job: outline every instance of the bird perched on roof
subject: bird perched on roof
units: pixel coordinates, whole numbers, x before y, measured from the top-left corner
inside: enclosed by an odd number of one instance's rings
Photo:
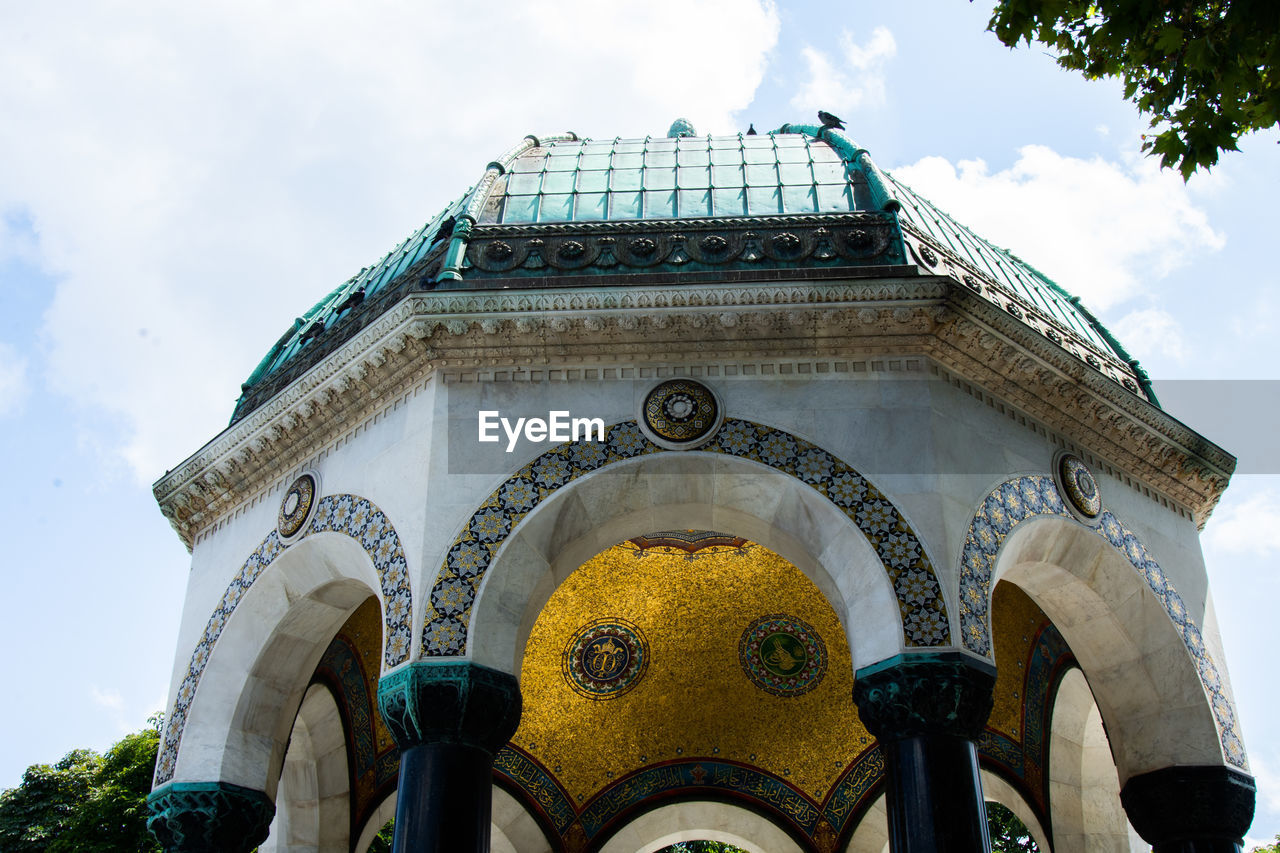
[[[755,124],[751,123],[745,135],[757,135],[757,131],[754,129],[754,125]]]
[[[843,120],[827,112],[819,110],[817,115],[824,128],[831,128],[845,130],[845,125]]]

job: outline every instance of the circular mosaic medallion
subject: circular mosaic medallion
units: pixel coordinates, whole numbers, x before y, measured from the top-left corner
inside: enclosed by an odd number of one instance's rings
[[[303,474],[294,481],[286,491],[278,512],[278,532],[281,537],[287,539],[296,535],[300,532],[307,521],[315,502],[317,490],[317,480],[312,474]]]
[[[576,631],[562,655],[562,670],[567,682],[576,692],[590,699],[602,700],[615,698],[630,690],[643,676],[648,664],[649,654],[648,642],[638,627],[628,621],[617,618],[606,618],[594,621]]]
[[[766,692],[783,697],[797,696],[813,690],[824,676],[827,665],[827,655],[824,642],[812,626],[793,616],[775,614],[762,617],[751,623],[744,632],[739,643],[739,657],[741,666],[750,680]]]
[[[1060,455],[1056,467],[1058,485],[1069,506],[1086,519],[1096,519],[1102,511],[1102,500],[1097,484],[1091,472],[1079,457],[1068,453]]]
[[[673,379],[662,382],[651,390],[644,400],[642,422],[653,436],[670,445],[679,446],[691,445],[710,437],[720,424],[720,407],[713,393],[707,387],[696,381],[684,379]]]

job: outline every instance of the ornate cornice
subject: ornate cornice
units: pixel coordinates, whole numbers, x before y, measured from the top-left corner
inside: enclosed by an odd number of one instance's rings
[[[944,276],[903,276],[836,281],[530,290],[440,291],[408,295],[156,483],[154,491],[162,510],[189,548],[200,532],[293,473],[308,460],[441,369],[718,362],[737,359],[823,359],[871,355],[918,354],[975,383],[1191,510],[1200,522],[1206,519],[1234,468],[1234,458],[959,282]]]

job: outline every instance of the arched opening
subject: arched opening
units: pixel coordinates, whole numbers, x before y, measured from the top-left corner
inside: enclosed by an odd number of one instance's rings
[[[902,617],[897,596],[881,559],[855,524],[836,505],[803,481],[763,464],[724,455],[692,452],[653,454],[609,465],[569,483],[541,502],[510,534],[487,573],[472,611],[469,650],[475,662],[518,674],[529,633],[548,599],[565,578],[595,554],[630,537],[661,530],[698,529],[721,531],[756,541],[783,556],[808,577],[833,606],[847,630],[855,668],[886,658],[903,650]]]
[[[276,813],[268,839],[259,849],[261,853],[283,852],[296,853],[345,853],[349,852],[350,793],[348,759],[341,716],[338,706],[328,688],[313,684],[305,695],[294,724],[285,758],[281,781],[276,793]]]
[[[802,848],[783,830],[765,818],[747,809],[725,803],[712,801],[688,801],[661,806],[638,817],[626,824],[600,848],[600,853],[654,853],[682,841],[705,840],[726,842],[751,853],[802,853]]]
[[[546,601],[528,636],[521,667],[524,713],[518,730],[495,762],[500,779],[524,805],[547,816],[541,829],[568,849],[606,850],[615,834],[658,805],[689,798],[740,803],[795,839],[833,843],[844,826],[830,824],[821,806],[872,744],[852,702],[852,667],[845,629],[831,603],[805,573],[776,552],[742,537],[713,531],[679,529],[651,532],[608,546],[567,575]],[[722,836],[662,833],[644,841],[652,851],[686,840],[762,843],[712,824]]]
[[[1023,589],[1050,618],[1068,643],[1084,671],[1108,732],[1121,784],[1133,775],[1177,764],[1222,764],[1223,753],[1213,714],[1195,663],[1168,613],[1129,561],[1099,536],[1076,522],[1054,516],[1039,516],[1016,525],[998,553],[993,582],[1008,581]]]
[[[1050,798],[1056,846],[1055,853],[1117,853],[1148,848],[1130,829],[1120,799],[1120,787],[1108,740],[1099,711],[1084,675],[1077,669],[1070,669],[1060,680],[1053,710],[1050,750]]]
[[[176,781],[216,779],[263,791],[274,799],[293,725],[312,674],[328,643],[358,605],[378,593],[378,577],[366,553],[357,541],[339,534],[323,533],[306,538],[280,554],[244,594],[214,646],[188,714],[177,762]]]

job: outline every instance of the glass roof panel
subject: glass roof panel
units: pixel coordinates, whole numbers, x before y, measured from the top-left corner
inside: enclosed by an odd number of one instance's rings
[[[605,171],[584,171],[578,173],[576,188],[579,192],[602,192],[608,189],[609,172]]]
[[[677,170],[678,176],[678,186],[682,189],[704,189],[710,187],[710,169],[704,165],[703,167],[682,167]]]
[[[550,157],[545,160],[547,171],[568,171],[577,169],[577,157]]]
[[[543,194],[538,222],[553,222],[566,221],[571,220],[574,196],[566,192],[557,194]]]
[[[809,163],[807,161],[802,163],[781,163],[778,167],[782,184],[787,185],[808,185],[815,182]]]
[[[644,188],[659,190],[675,188],[676,171],[674,168],[645,168],[644,173]]]
[[[766,215],[782,213],[780,188],[776,186],[749,186],[746,191],[748,204],[748,210],[751,215]]]
[[[710,191],[706,189],[694,189],[688,190],[680,189],[678,193],[679,213],[680,217],[705,217],[711,215],[711,204]]]
[[[580,193],[577,198],[574,220],[601,220],[607,218],[608,213],[607,196],[603,191],[596,193]]]
[[[710,151],[705,148],[694,150],[687,150],[681,149],[678,153],[678,165],[683,166],[704,166],[709,165],[710,159]]]
[[[610,167],[610,156],[608,152],[601,154],[585,154],[580,158],[579,165],[580,169],[587,170],[606,169]]]
[[[712,185],[716,187],[736,187],[744,185],[744,173],[742,165],[711,166],[711,175]]]
[[[744,161],[740,149],[736,145],[730,148],[720,148],[712,149],[711,154],[711,161],[713,165],[739,165]]]
[[[652,151],[645,152],[645,167],[650,168],[673,167],[676,165],[676,156],[674,151]]]
[[[509,194],[537,193],[541,186],[542,172],[516,172],[509,176],[507,190]]]
[[[576,176],[575,172],[561,171],[549,171],[543,175],[543,179],[541,189],[543,193],[560,193],[571,192],[574,188]]]
[[[502,222],[532,222],[537,221],[539,195],[512,195],[507,197],[502,217]]]
[[[644,191],[644,218],[674,218],[676,214],[676,195],[674,190],[666,190],[662,191]]]
[[[817,212],[818,207],[814,186],[783,186],[782,191],[784,210],[789,213]]]
[[[614,219],[639,219],[642,215],[642,197],[640,192],[613,192],[609,194],[610,217]]]
[[[712,189],[712,197],[714,216],[741,216],[746,215],[746,199],[745,190],[741,188],[729,188],[725,189]]]
[[[616,169],[606,174],[610,174],[610,188],[614,190],[637,190],[641,188],[641,183],[642,171],[638,168],[633,169]]]
[[[772,163],[767,164],[749,164],[745,167],[747,184],[751,186],[778,186],[778,180],[776,166]]]
[[[848,185],[820,184],[816,188],[819,210],[824,212],[829,211],[851,211],[856,210],[851,189]]]

